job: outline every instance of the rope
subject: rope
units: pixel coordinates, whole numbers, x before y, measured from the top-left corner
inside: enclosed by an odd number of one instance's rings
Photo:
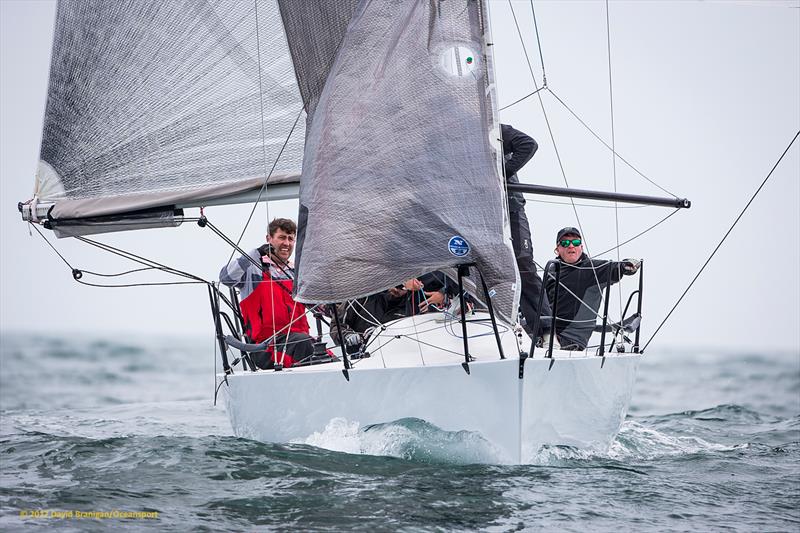
[[[71,270],[76,270],[72,266],[56,248],[50,242],[39,229],[35,224],[29,222],[29,227],[33,227],[50,247],[62,260]]]
[[[756,197],[770,178],[800,134],[799,130],[794,136],[766,177],[761,183],[720,241],[692,280],[653,334],[640,352],[644,352],[683,299],[699,277],[716,253],[720,248]]]
[[[114,247],[110,245],[96,241],[80,236],[75,236],[76,239],[91,245],[133,261],[168,273],[206,283],[208,282],[197,276],[161,264],[154,261]]]
[[[102,277],[117,277],[147,270],[156,270],[182,277],[190,278],[194,281],[174,282],[155,282],[124,284],[104,284],[92,283],[75,278],[78,283],[88,286],[106,288],[123,288],[145,286],[162,286],[192,284],[209,284],[206,280],[198,277],[166,266],[128,252],[123,251],[106,244],[93,241],[84,237],[76,236],[76,239],[99,248],[103,250],[146,266],[146,268],[136,269],[119,273],[106,274],[85,270],[79,272]],[[48,245],[74,273],[76,270],[42,233],[36,225],[30,224]]]

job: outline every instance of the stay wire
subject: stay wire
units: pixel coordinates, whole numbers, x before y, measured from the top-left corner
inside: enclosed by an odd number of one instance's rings
[[[736,225],[770,178],[800,134],[799,130],[794,136],[766,177],[761,183],[720,241],[687,287],[668,313],[659,325],[656,330],[641,350],[642,354],[647,348],[680,303],[694,284],[716,253],[721,247]]]
[[[592,257],[600,257],[626,244],[627,244],[641,236],[655,228],[680,211],[677,207],[676,209],[656,223],[639,233],[614,247],[604,251]]]
[[[272,173],[302,113],[302,108],[287,137],[281,150],[275,160],[268,175],[266,171],[267,160],[266,145],[266,139],[264,123],[264,112],[262,80],[262,67],[260,51],[260,37],[258,13],[258,0],[253,0],[255,9],[256,38],[257,58],[259,86],[260,123],[262,150],[262,158],[264,169],[264,182],[254,203],[251,212],[236,244],[239,244],[252,218],[262,194],[267,189],[269,177]],[[272,329],[274,332],[276,328],[275,321],[275,303],[274,298],[270,297],[270,313],[272,324]],[[265,207],[265,226],[269,226],[270,218],[269,200],[267,201]],[[229,263],[233,258],[234,252],[232,251],[228,261]],[[271,279],[271,274],[268,268],[268,274]],[[280,364],[283,365],[283,357]]]
[[[543,87],[547,87],[547,83],[545,67],[541,43],[539,35],[538,26],[535,13],[534,4],[533,0],[530,0],[531,9],[538,49],[540,57],[540,63],[542,67],[543,83]]]
[[[241,233],[236,242],[236,246],[238,247],[252,219],[254,213],[267,187],[267,183],[279,161],[281,156],[287,145],[299,120],[303,112],[302,107],[296,118],[289,133],[285,139],[281,149],[275,159],[269,172],[265,177],[264,182],[255,201],[253,202],[253,206]],[[229,262],[233,259],[234,251],[232,251],[228,261]],[[263,117],[262,119],[262,129],[263,127]]]
[[[612,157],[613,188],[615,193],[618,191],[617,180],[615,137],[615,130],[613,88],[612,66],[610,36],[610,24],[609,1],[605,0],[606,28],[607,42],[608,76],[610,111],[611,141],[612,147],[611,151]],[[614,207],[617,263],[620,261],[620,257],[619,216],[618,202],[614,201]],[[619,314],[622,315],[622,283],[618,283],[619,307]]]
[[[538,93],[543,90],[548,89],[547,87],[543,86],[534,91],[505,106],[501,107],[498,111],[502,111],[515,105]]]
[[[533,0],[530,2],[535,32],[540,59],[540,63],[542,67],[543,82],[543,86],[505,106],[501,107],[498,111],[502,111],[515,105],[538,93],[538,92],[547,88],[547,79],[541,44],[535,12]],[[519,30],[514,10],[509,0],[513,17],[517,26],[518,32]],[[527,59],[527,51],[523,45],[523,49]],[[535,78],[533,83],[536,85]]]
[[[512,14],[519,39],[525,53],[526,62],[535,87],[542,112],[553,147],[565,185],[569,189],[569,185],[564,166],[546,110],[541,94],[538,94],[538,85],[534,74],[532,65],[527,52],[527,48],[519,26],[511,0],[508,1]],[[581,234],[585,234],[574,199],[570,198],[570,203],[573,209],[577,224]],[[601,290],[602,286],[597,276],[596,272],[593,271],[594,276],[597,287]],[[589,251],[588,246],[586,246],[587,254]]]
[[[648,177],[618,153],[604,140],[571,108],[549,87],[546,87],[547,91],[585,128],[603,145],[614,153],[618,159],[624,163],[641,177],[659,189],[664,192],[675,198],[679,197],[663,187]]]

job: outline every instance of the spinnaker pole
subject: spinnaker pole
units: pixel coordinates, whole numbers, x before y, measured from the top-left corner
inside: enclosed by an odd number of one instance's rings
[[[640,195],[627,194],[612,192],[587,190],[518,183],[507,183],[508,191],[530,194],[577,198],[647,205],[680,208],[689,208],[692,204],[688,199],[680,198],[657,197]]]

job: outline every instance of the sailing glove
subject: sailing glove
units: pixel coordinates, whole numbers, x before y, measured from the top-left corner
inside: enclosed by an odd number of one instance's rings
[[[635,273],[639,270],[641,263],[641,259],[636,259],[631,258],[622,260],[623,266],[623,270],[626,275],[630,275]]]

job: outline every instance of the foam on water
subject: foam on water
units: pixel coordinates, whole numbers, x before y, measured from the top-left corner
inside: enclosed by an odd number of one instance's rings
[[[422,462],[465,464],[497,464],[502,462],[502,455],[496,448],[477,433],[466,431],[449,432],[443,430],[421,419],[408,418],[386,423],[372,425],[362,428],[358,422],[352,422],[342,418],[334,418],[327,425],[323,431],[314,433],[305,439],[296,442],[345,453],[392,457]]]

